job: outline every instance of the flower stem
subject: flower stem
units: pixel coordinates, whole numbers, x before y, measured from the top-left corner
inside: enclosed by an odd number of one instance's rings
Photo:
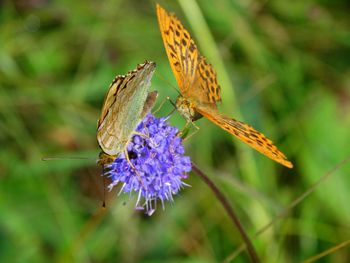
[[[241,236],[246,245],[248,252],[252,262],[257,263],[261,262],[260,261],[253,245],[238,218],[232,207],[224,195],[220,190],[214,183],[214,182],[210,180],[208,176],[205,174],[192,162],[192,169],[208,186],[214,193],[223,206],[226,211],[236,227],[240,233]]]

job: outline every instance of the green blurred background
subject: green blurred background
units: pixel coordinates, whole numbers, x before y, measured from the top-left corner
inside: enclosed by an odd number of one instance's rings
[[[164,212],[160,207],[151,218],[133,209],[135,200],[107,192],[107,209],[102,212],[103,182],[100,169],[95,163],[99,150],[96,140],[96,125],[105,92],[115,75],[124,74],[146,59],[157,62],[157,68],[151,88],[160,91],[158,106],[166,96],[176,99],[176,83],[168,63],[158,27],[154,1],[120,0],[100,1],[0,0],[0,226],[0,262],[219,262],[227,259],[241,243],[240,236],[220,204],[204,183],[193,173],[186,182],[192,186],[182,190],[173,205],[167,204]],[[165,9],[175,12],[192,34],[201,51],[217,70],[223,98],[220,111],[249,123],[270,137],[295,165],[291,171],[261,155],[204,119],[197,122],[201,130],[186,143],[187,153],[211,178],[222,190],[235,208],[248,234],[252,236],[293,200],[350,154],[350,35],[349,2],[324,0],[288,1],[179,0],[159,2]],[[347,162],[288,214],[255,240],[254,244],[262,262],[299,262],[350,238],[350,163]],[[350,262],[350,250],[348,245],[318,262]],[[86,160],[40,161],[43,156],[90,157]],[[186,122],[176,113],[170,121],[181,129]],[[249,262],[246,252],[241,254],[230,262]],[[157,115],[164,116],[172,110],[167,102]]]

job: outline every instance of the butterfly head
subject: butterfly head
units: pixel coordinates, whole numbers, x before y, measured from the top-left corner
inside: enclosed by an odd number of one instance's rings
[[[175,104],[178,112],[187,120],[185,121],[191,122],[195,121],[202,117],[202,115],[197,112],[194,107],[194,105],[189,99],[185,98],[182,96],[178,96],[178,97]]]
[[[109,155],[106,153],[102,151],[101,151],[99,155],[99,159],[97,160],[97,164],[101,166],[103,166],[107,165],[111,163],[115,160],[117,156]]]

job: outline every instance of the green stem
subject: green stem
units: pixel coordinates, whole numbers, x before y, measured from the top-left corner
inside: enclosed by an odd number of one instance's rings
[[[214,182],[210,180],[208,176],[205,174],[192,162],[192,168],[195,173],[204,181],[213,192],[221,203],[234,224],[237,228],[240,233],[242,238],[246,245],[248,253],[252,262],[257,263],[261,262],[260,261],[253,245],[238,218],[235,212],[224,195],[220,190],[214,183]]]

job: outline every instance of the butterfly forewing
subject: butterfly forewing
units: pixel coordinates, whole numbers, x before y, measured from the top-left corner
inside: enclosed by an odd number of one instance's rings
[[[123,151],[137,125],[142,119],[146,113],[145,110],[151,108],[155,101],[156,93],[148,93],[152,76],[155,70],[155,63],[147,61],[144,64],[138,65],[137,69],[133,70],[124,76],[117,76],[112,83],[105,98],[100,118],[98,122],[97,137],[98,142],[102,150],[109,155],[117,155]]]
[[[175,15],[170,14],[157,4],[157,15],[162,37],[170,64],[174,74],[182,93],[186,95],[194,81],[199,57],[198,50],[186,29],[182,25]]]
[[[198,49],[189,33],[183,26],[178,18],[174,14],[170,14],[157,4],[157,12],[158,20],[163,41],[170,64],[183,96],[196,98],[205,103],[214,103],[221,100],[220,93],[220,88],[217,82],[216,73],[210,64],[207,63],[204,57],[200,55]],[[208,90],[212,91],[209,95]]]

